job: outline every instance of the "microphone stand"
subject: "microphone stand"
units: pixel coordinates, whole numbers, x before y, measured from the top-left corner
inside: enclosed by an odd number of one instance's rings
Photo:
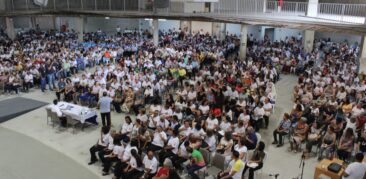
[[[275,178],[276,179],[277,179],[280,174],[276,173],[278,174],[269,174],[269,176],[274,176]]]
[[[301,179],[303,179],[303,175],[305,163],[305,156],[304,151],[301,156],[301,158],[299,168],[303,167],[302,168],[300,178]]]

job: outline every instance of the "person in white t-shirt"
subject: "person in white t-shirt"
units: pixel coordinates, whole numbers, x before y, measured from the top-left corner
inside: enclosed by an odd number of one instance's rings
[[[159,162],[162,163],[163,163],[166,158],[175,157],[178,153],[178,149],[180,141],[179,140],[178,136],[179,132],[176,130],[171,130],[171,129],[167,131],[170,133],[171,137],[169,139],[167,144],[159,154]]]
[[[155,131],[153,135],[153,139],[149,147],[148,146],[148,150],[151,150],[155,152],[155,151],[159,151],[159,150],[163,149],[164,145],[167,140],[167,136],[166,134],[160,126],[157,126]]]
[[[123,171],[122,179],[123,178],[138,178],[142,175],[144,171],[144,167],[143,162],[139,154],[138,153],[137,149],[132,149],[131,152],[131,157],[126,168]]]
[[[363,164],[364,155],[361,153],[357,153],[355,157],[356,159],[356,161],[347,166],[347,167],[342,175],[344,179],[362,179],[366,177],[366,165],[364,162]]]
[[[113,139],[110,133],[110,128],[107,126],[103,126],[101,129],[101,137],[98,141],[98,143],[92,146],[89,151],[90,151],[91,158],[89,163],[88,164],[88,165],[92,165],[93,164],[98,160],[95,154],[95,153],[103,150],[107,148],[109,144],[113,144]]]
[[[125,119],[125,123],[122,124],[120,132],[118,133],[117,134],[115,138],[119,140],[121,140],[127,137],[130,137],[130,135],[132,131],[134,124],[133,124],[131,119],[130,116],[126,116]]]
[[[210,129],[211,130],[217,130],[219,126],[219,122],[217,118],[213,118],[215,117],[211,114],[210,115],[207,119],[205,123],[206,130]]]
[[[145,156],[143,160],[144,168],[144,173],[142,177],[141,178],[147,179],[151,179],[156,174],[158,166],[158,162],[155,156],[153,151],[148,151],[147,155]]]
[[[111,165],[115,162],[122,159],[122,155],[124,151],[124,147],[122,146],[121,145],[120,140],[113,140],[114,147],[113,148],[112,152],[109,154],[104,156],[103,163],[103,176],[108,175],[110,170]]]
[[[263,117],[265,124],[265,128],[268,128],[269,120],[269,118],[271,114],[273,109],[273,105],[270,102],[269,98],[266,98],[264,101],[264,103],[263,108],[265,112],[263,116]]]

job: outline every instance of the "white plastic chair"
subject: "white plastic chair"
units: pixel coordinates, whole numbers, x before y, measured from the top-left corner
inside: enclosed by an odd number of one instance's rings
[[[257,137],[257,145],[261,140],[261,135],[257,132],[255,133]]]

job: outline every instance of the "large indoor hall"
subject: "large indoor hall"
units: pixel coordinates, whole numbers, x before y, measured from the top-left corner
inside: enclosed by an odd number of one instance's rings
[[[362,0],[0,0],[0,179],[224,179],[366,179],[366,40],[366,2]]]

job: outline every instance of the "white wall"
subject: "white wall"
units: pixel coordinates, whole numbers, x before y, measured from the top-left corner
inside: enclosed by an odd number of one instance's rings
[[[31,18],[29,17],[13,17],[14,28],[17,29],[29,29],[31,26]]]
[[[254,38],[258,40],[262,40],[264,38],[262,37],[261,36],[261,26],[254,26],[250,25],[249,27],[248,25],[248,35],[252,34]]]
[[[330,39],[334,42],[345,42],[343,41],[347,40],[349,44],[354,44],[352,43],[358,42],[360,45],[362,38],[361,36],[345,34],[336,33],[328,32],[315,32],[315,38],[318,39],[324,39],[332,38]]]
[[[227,23],[226,25],[226,29],[230,36],[230,34],[236,35],[239,36],[241,35],[240,29],[241,31],[241,24],[233,24]],[[248,25],[248,29],[247,31],[248,35],[252,34],[254,38],[258,40],[258,39],[262,39],[261,36],[261,26],[258,26]]]
[[[178,30],[180,27],[180,21],[178,20],[164,20],[166,21],[159,20],[158,22],[159,26],[159,30],[166,31],[168,31],[170,29],[174,29]]]
[[[303,35],[303,30],[295,29],[278,28],[275,28],[274,35],[275,38],[273,39],[276,41],[285,40],[286,37],[290,38],[291,37],[295,37],[295,38],[297,37],[299,33]]]
[[[241,28],[241,24],[235,24],[227,23],[226,26],[226,30],[230,36],[231,34],[235,35],[240,36],[241,33],[240,32]]]
[[[194,11],[197,12],[204,12],[204,3],[187,2],[186,2],[184,4],[184,12],[191,13]]]
[[[115,33],[116,31],[116,27],[119,25],[122,31],[126,29],[131,30],[138,29],[139,27],[139,20],[137,19],[120,19],[114,18],[106,19],[103,17],[89,17],[85,19],[84,30],[86,32],[94,32],[98,30],[100,28],[103,32],[110,33]]]
[[[194,21],[192,21],[192,32],[196,33],[200,31],[202,28],[203,30],[203,32],[205,33],[209,32],[207,33],[212,34],[212,23],[210,22]]]

